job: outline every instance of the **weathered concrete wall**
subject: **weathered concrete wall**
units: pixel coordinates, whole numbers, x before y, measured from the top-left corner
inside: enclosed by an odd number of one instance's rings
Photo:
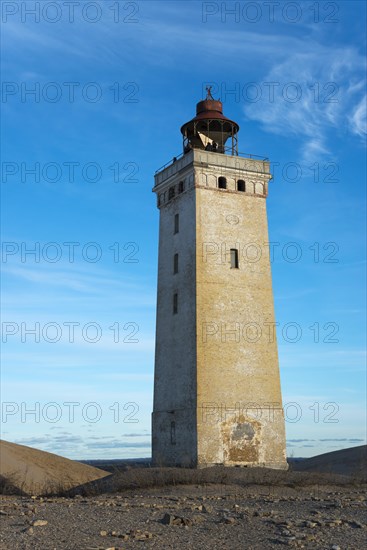
[[[282,409],[268,244],[268,232],[265,199],[270,176],[268,162],[195,150],[157,175],[155,191],[160,198],[160,228],[157,333],[153,427],[153,458],[163,464],[188,462],[200,466],[216,463],[250,465],[263,465],[279,468],[286,468],[284,419]],[[168,196],[173,185],[177,192],[178,182],[185,180],[185,191],[173,199]],[[180,214],[180,232],[172,236],[174,213]],[[238,268],[231,268],[230,249],[238,250]],[[173,254],[179,252],[179,273],[173,276]],[[172,316],[172,296],[178,292],[178,313]],[[218,179],[221,175],[227,179],[227,189],[218,189]],[[246,192],[236,191],[239,178],[246,182]],[[172,444],[172,420],[176,429]]]
[[[195,250],[196,244],[195,209],[195,194],[192,164],[190,169],[183,174],[179,171],[175,174],[176,182],[183,181],[185,186],[185,192],[176,196],[161,207],[160,214],[156,339],[154,398],[154,407],[152,427],[153,461],[159,465],[178,464],[195,465],[197,457],[196,402],[196,301]],[[176,292],[178,296],[178,314],[173,314],[173,296]],[[174,233],[175,214],[179,214],[179,231]],[[174,275],[174,256],[178,252],[178,272]]]

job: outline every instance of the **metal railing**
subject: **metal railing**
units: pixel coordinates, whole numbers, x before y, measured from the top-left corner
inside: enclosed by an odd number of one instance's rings
[[[168,162],[161,167],[155,171],[155,175],[169,166],[173,164],[185,156],[185,154],[189,154],[187,153],[182,153],[178,155],[173,157],[171,161]]]
[[[269,161],[269,158],[264,156],[246,153],[239,152],[235,155],[229,155],[232,156],[246,158],[263,161]],[[165,164],[155,171],[155,175],[163,170],[168,167],[172,165],[183,157],[191,151],[186,152],[188,153],[181,153],[178,155],[173,157],[171,161],[169,161]],[[232,148],[225,148],[224,153],[219,154],[226,154],[227,151],[232,151]],[[190,150],[200,150],[206,152],[213,152],[211,151],[203,150],[198,148],[194,148]]]

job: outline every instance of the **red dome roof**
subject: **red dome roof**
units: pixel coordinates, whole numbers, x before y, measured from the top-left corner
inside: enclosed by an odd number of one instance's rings
[[[213,98],[210,91],[210,88],[208,88],[207,98],[197,103],[196,110],[196,116],[188,122],[184,124],[181,128],[181,132],[184,133],[185,129],[193,123],[197,121],[204,120],[217,120],[227,122],[233,127],[236,134],[239,130],[239,125],[235,122],[229,119],[223,115],[223,107],[222,102]]]

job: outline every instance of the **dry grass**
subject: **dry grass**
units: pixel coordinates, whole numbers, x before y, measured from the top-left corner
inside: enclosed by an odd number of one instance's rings
[[[13,472],[5,477],[0,478],[0,494],[34,494],[48,496],[73,496],[77,495],[92,496],[141,490],[153,488],[172,488],[178,486],[197,486],[201,487],[217,485],[234,485],[240,487],[260,486],[272,488],[277,487],[291,488],[296,490],[305,487],[359,487],[367,482],[364,466],[366,462],[365,447],[360,447],[309,459],[296,466],[291,467],[288,471],[254,467],[250,468],[217,466],[200,469],[172,467],[150,467],[148,463],[144,465],[136,463],[132,466],[122,463],[114,465],[109,476],[77,486],[66,474],[62,476],[62,481],[56,483],[47,479],[43,482],[42,487],[38,485],[26,490],[17,473]],[[342,471],[348,472],[348,476],[335,473],[336,468],[340,468],[341,463],[343,467]],[[321,470],[319,462],[315,466],[312,462],[321,460]],[[332,463],[336,456],[337,460]]]
[[[119,471],[110,476],[61,493],[64,496],[73,496],[77,494],[85,496],[92,496],[107,493],[118,493],[153,488],[165,488],[183,485],[201,486],[218,485],[236,485],[240,487],[248,487],[252,485],[268,487],[289,487],[295,489],[310,486],[359,486],[366,481],[357,476],[344,476],[332,474],[284,471],[261,468],[227,468],[219,466],[202,469],[170,468],[132,468],[123,472]]]
[[[23,495],[25,494],[20,487],[19,480],[19,476],[14,472],[13,472],[5,476],[0,475],[0,494],[5,495]]]
[[[344,476],[332,474],[303,472],[281,471],[259,468],[226,468],[218,466],[204,469],[169,468],[132,468],[123,472],[119,471],[107,477],[72,488],[67,479],[62,483],[57,484],[47,481],[41,486],[34,487],[32,491],[24,491],[16,475],[0,478],[0,493],[24,495],[35,494],[45,496],[65,496],[72,497],[78,494],[84,496],[95,496],[103,494],[119,493],[154,488],[167,488],[181,485],[192,486],[227,485],[236,485],[240,487],[258,486],[269,487],[286,487],[295,489],[310,486],[349,486],[358,487],[366,481],[358,476]]]

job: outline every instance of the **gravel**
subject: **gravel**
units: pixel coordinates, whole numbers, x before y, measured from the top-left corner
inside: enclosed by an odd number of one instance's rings
[[[320,550],[360,550],[366,546],[366,509],[367,503],[364,484],[357,487],[314,486],[304,487],[251,486],[211,485],[183,486],[144,489],[139,492],[126,491],[121,493],[92,496],[58,497],[34,497],[2,496],[0,503],[1,529],[0,546],[1,550],[96,550],[141,548],[210,550],[215,549],[242,550],[280,548],[284,546]]]

